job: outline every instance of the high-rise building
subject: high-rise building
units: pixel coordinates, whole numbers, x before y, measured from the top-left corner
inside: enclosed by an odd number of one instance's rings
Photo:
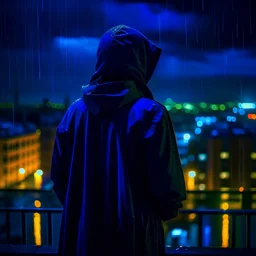
[[[186,171],[195,171],[195,189],[207,190],[232,189],[237,189],[241,191],[251,188],[256,188],[256,136],[251,133],[247,133],[241,130],[239,133],[237,132],[230,131],[223,134],[220,131],[218,135],[208,137],[205,133],[201,136],[200,141],[191,141],[189,148],[189,157],[193,156],[193,160],[188,164],[189,170]]]
[[[11,134],[0,137],[0,188],[5,188],[20,182],[30,175],[36,172],[40,167],[40,132],[36,131],[32,132],[16,134]]]
[[[225,188],[238,189],[242,191],[245,189],[250,189],[253,185],[253,175],[255,170],[253,170],[253,152],[252,144],[253,142],[253,136],[250,134],[238,135],[230,134],[229,136],[219,137],[214,138],[209,140],[208,145],[207,177],[207,189],[212,190],[216,189]]]

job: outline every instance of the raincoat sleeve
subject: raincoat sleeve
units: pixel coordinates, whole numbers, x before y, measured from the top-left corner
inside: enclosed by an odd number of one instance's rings
[[[182,201],[186,199],[186,191],[183,170],[182,168],[177,145],[176,138],[170,116],[167,110],[162,105],[154,116],[145,134],[146,144],[147,170],[150,190],[152,194],[154,205],[154,211],[157,217],[164,221],[174,218],[178,215],[178,209],[182,207]]]
[[[62,205],[64,205],[65,201],[66,193],[68,182],[68,176],[67,172],[69,167],[68,165],[67,146],[67,131],[63,131],[60,126],[58,127],[55,138],[52,157],[51,172],[51,179],[54,185],[53,184],[53,189],[55,192]]]

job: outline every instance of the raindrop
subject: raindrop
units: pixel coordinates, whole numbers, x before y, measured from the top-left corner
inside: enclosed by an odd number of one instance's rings
[[[232,48],[234,48],[234,32],[232,30]]]
[[[8,83],[10,89],[11,87],[11,61],[10,50],[8,47]]]
[[[37,51],[38,55],[38,79],[41,80],[41,59],[40,44],[40,24],[39,11],[38,4],[37,7],[37,17],[36,15],[37,19],[37,39],[38,47]]]
[[[188,35],[187,30],[187,18],[185,14],[185,37],[186,49],[188,46],[188,36],[187,33]]]
[[[28,79],[27,78],[27,49],[26,51],[27,43],[27,15],[26,10],[27,12],[26,4],[24,4],[24,13],[25,11],[24,20],[25,18],[24,23],[25,25],[24,30],[25,28],[24,35],[24,43],[25,47],[24,52],[24,80]]]
[[[236,36],[238,39],[239,33],[239,29],[238,16],[236,18]]]
[[[222,24],[221,22],[222,28],[222,32],[224,32],[224,12],[222,8]]]
[[[64,12],[65,26],[65,36],[66,38],[68,34],[67,31],[68,26],[67,21],[67,9],[68,11],[67,4],[67,0],[64,0],[64,8],[65,14]],[[68,54],[67,51],[68,49],[66,44],[65,53],[65,64],[66,74],[68,70],[68,56],[67,58]]]
[[[251,0],[249,0],[249,7],[250,15],[249,13],[250,25],[250,32],[252,35],[252,11]]]
[[[213,17],[214,21],[213,19],[214,28],[214,35],[216,35],[217,28],[216,23],[216,2],[215,1],[217,0],[214,0],[214,8],[213,6],[214,10],[213,9],[214,15]]]
[[[245,46],[244,37],[244,31],[242,31],[242,46],[243,52],[245,50]]]
[[[161,45],[161,12],[158,16],[158,37],[159,45]]]
[[[218,49],[220,49],[220,30],[218,26],[217,31],[217,35],[218,45]]]

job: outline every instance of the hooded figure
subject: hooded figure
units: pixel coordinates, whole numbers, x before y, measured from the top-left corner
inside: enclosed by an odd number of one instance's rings
[[[161,50],[138,31],[124,25],[120,25],[111,29],[104,34],[99,44],[97,55],[96,71],[92,77],[89,85],[83,87],[83,97],[72,104],[67,111],[57,130],[52,160],[51,178],[54,184],[54,191],[63,205],[63,210],[59,246],[60,256],[97,256],[101,255],[124,256],[164,256],[164,235],[162,221],[174,218],[186,197],[183,172],[180,161],[175,135],[169,114],[164,106],[154,100],[147,84],[151,77],[159,59]]]

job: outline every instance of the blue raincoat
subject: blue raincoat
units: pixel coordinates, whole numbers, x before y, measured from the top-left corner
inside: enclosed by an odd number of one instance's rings
[[[59,245],[59,251],[61,256],[99,256],[104,255],[121,256],[156,256],[164,255],[164,237],[162,221],[174,218],[186,197],[183,172],[179,157],[175,135],[169,114],[164,106],[154,100],[150,91],[146,85],[150,79],[160,56],[161,50],[136,30],[126,26],[122,25],[111,29],[104,34],[100,42],[97,53],[96,71],[92,77],[89,85],[82,88],[83,96],[71,105],[58,127],[54,147],[52,161],[51,178],[54,184],[54,190],[64,207],[63,212]]]

